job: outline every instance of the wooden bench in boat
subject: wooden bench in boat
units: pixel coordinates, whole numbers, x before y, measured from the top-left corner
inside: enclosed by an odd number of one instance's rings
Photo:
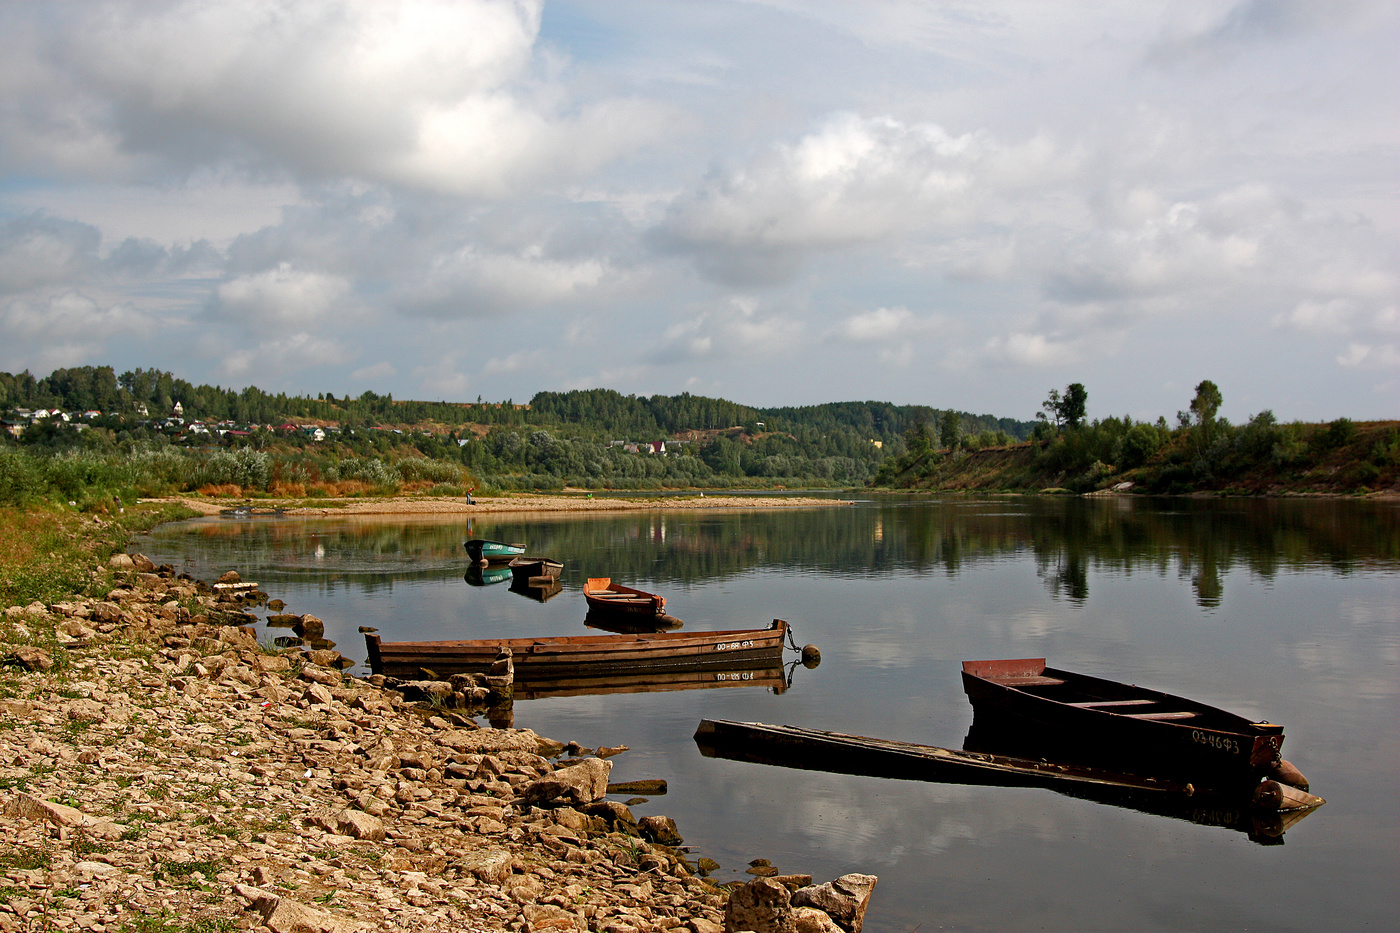
[[[1065,705],[1078,708],[1090,708],[1094,709],[1101,708],[1152,705],[1160,702],[1154,699],[1139,698],[1135,699],[1109,700],[1082,701],[1065,703]]]
[[[1134,719],[1159,721],[1182,720],[1195,718],[1201,714],[1190,711],[1171,711],[1169,712],[1125,713],[1120,715]]]
[[[1067,682],[1062,679],[1040,675],[1022,675],[1018,676],[999,677],[991,678],[997,683],[1012,686],[1049,686],[1062,685]]]

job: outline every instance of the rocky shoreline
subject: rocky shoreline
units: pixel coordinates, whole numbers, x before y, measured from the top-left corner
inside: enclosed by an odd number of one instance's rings
[[[45,929],[203,933],[225,930],[322,931],[542,931],[859,933],[876,878],[858,873],[815,886],[803,875],[760,877],[743,885],[719,886],[704,878],[704,859],[693,863],[672,820],[660,815],[636,819],[628,805],[608,795],[609,758],[626,749],[585,749],[514,728],[492,728],[440,703],[415,703],[379,680],[346,677],[331,653],[259,645],[243,609],[247,591],[199,582],[121,553],[113,558],[118,584],[105,598],[7,608],[0,622],[0,921],[0,933]]]

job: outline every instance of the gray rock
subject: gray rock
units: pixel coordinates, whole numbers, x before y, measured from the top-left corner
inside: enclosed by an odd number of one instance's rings
[[[513,858],[509,850],[492,848],[471,853],[461,864],[461,869],[483,881],[499,886],[504,885],[511,875]]]
[[[644,837],[654,842],[664,845],[674,847],[682,844],[683,840],[678,830],[676,822],[668,816],[656,815],[642,818],[639,823],[639,827]]]
[[[872,875],[851,873],[824,884],[802,888],[792,895],[793,906],[810,906],[825,912],[847,933],[860,933],[863,925],[863,917],[879,877]]]
[[[761,878],[732,890],[725,912],[725,933],[738,933],[743,930],[752,933],[797,933],[791,902],[791,895],[787,888]]]
[[[351,809],[346,809],[337,814],[337,822],[340,833],[360,840],[379,841],[385,840],[386,832],[383,823],[375,817],[367,813]]]
[[[559,769],[524,786],[522,796],[526,801],[544,803],[561,799],[572,804],[587,804],[601,799],[606,793],[607,779],[612,767],[610,762],[595,758],[588,758],[575,765]]]
[[[14,649],[13,658],[22,666],[32,671],[44,672],[51,671],[55,665],[49,653],[39,648],[31,646],[19,646]]]

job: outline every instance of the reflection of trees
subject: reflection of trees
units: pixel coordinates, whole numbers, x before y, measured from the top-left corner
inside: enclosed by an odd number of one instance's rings
[[[148,546],[168,560],[210,570],[249,568],[272,579],[311,575],[328,587],[348,586],[374,592],[398,581],[464,573],[463,539],[474,535],[529,543],[529,553],[565,561],[567,578],[609,576],[632,585],[671,587],[772,568],[842,575],[942,571],[953,575],[965,565],[1029,550],[1050,591],[1079,603],[1087,598],[1090,571],[1176,573],[1191,580],[1201,606],[1220,605],[1223,575],[1239,566],[1267,579],[1289,568],[1329,566],[1341,574],[1366,563],[1400,561],[1400,510],[1389,504],[1340,500],[1174,500],[1016,497],[992,499],[888,500],[869,506],[734,512],[633,512],[580,516],[522,516],[493,521],[422,522],[281,519],[190,523],[157,530]]]

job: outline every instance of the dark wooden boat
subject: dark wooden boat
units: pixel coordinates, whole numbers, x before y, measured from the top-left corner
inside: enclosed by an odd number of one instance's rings
[[[470,559],[477,563],[505,563],[516,557],[521,556],[525,553],[526,546],[522,544],[508,543],[485,539],[470,539],[464,542],[464,547]]]
[[[373,673],[420,679],[425,668],[439,676],[488,671],[503,646],[512,650],[517,678],[587,670],[597,674],[648,667],[655,670],[740,669],[771,665],[775,659],[780,663],[787,623],[776,619],[768,629],[526,638],[494,638],[471,640],[384,643],[377,634],[366,633],[368,660]]]
[[[1126,771],[1205,786],[1226,787],[1258,783],[1279,761],[1284,727],[1272,723],[1257,722],[1199,702],[1144,688],[1047,667],[1044,659],[964,661],[962,675],[964,688],[978,716],[1022,724],[1062,749],[1071,760],[1088,763],[1110,759]]]
[[[516,584],[545,587],[558,580],[563,568],[563,563],[549,558],[520,556],[510,560],[508,565]]]
[[[1217,826],[1246,834],[1251,841],[1264,845],[1282,845],[1284,832],[1326,801],[1298,791],[1280,805],[1262,804],[1249,793],[1199,791],[1187,784],[1150,779],[1126,772],[1061,763],[1051,760],[929,746],[785,726],[703,719],[694,737],[701,754],[707,757],[842,774],[982,786],[1043,787],[1065,796],[1204,825]]]

